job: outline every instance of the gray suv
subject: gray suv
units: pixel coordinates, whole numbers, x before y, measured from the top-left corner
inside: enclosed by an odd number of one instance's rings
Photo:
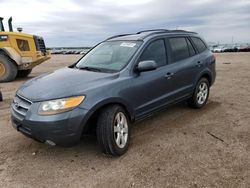
[[[23,134],[36,140],[52,145],[68,146],[79,141],[83,133],[90,130],[95,130],[98,142],[103,152],[110,155],[119,156],[127,151],[129,144],[131,132],[131,123],[145,118],[165,108],[169,105],[185,100],[194,108],[201,108],[206,104],[209,94],[209,90],[214,82],[216,74],[215,69],[215,58],[204,41],[197,33],[178,30],[167,30],[162,29],[141,31],[135,34],[128,34],[113,36],[98,44],[77,62],[70,66],[32,79],[23,84],[17,91],[11,106],[11,117],[14,127]]]

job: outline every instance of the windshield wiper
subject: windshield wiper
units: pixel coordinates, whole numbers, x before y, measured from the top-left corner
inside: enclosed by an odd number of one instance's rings
[[[102,72],[100,71],[102,70],[97,68],[84,66],[85,67],[76,67],[77,69],[84,70],[92,71],[97,72]]]

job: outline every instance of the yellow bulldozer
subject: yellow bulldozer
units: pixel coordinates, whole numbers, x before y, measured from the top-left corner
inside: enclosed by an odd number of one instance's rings
[[[22,28],[17,28],[18,32],[13,32],[12,21],[12,17],[9,18],[8,23],[9,28],[9,32],[5,31],[3,23],[3,19],[4,18],[0,17],[0,82],[8,82],[13,80],[17,77],[24,77],[28,76],[31,72],[33,67],[49,59],[50,57],[50,52],[46,50],[46,47],[43,38],[39,36],[22,33]]]

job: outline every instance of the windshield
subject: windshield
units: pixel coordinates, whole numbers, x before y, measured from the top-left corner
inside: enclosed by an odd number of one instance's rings
[[[77,63],[76,67],[80,69],[86,69],[88,70],[95,69],[100,71],[115,72],[119,71],[125,67],[128,63],[131,58],[138,48],[140,46],[141,42],[137,41],[109,41],[101,43],[93,49],[87,54]]]

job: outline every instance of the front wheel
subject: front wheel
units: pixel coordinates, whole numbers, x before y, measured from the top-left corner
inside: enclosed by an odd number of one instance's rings
[[[188,101],[189,106],[195,108],[202,108],[207,102],[209,95],[209,93],[210,89],[208,80],[205,78],[201,78],[198,82],[196,86],[195,90],[192,96]]]
[[[100,146],[102,150],[105,154],[108,154],[114,156],[120,156],[124,154],[127,150],[129,145],[130,137],[130,123],[127,115],[125,111],[121,106],[117,105],[113,105],[106,108],[100,112],[97,123],[97,139]]]

